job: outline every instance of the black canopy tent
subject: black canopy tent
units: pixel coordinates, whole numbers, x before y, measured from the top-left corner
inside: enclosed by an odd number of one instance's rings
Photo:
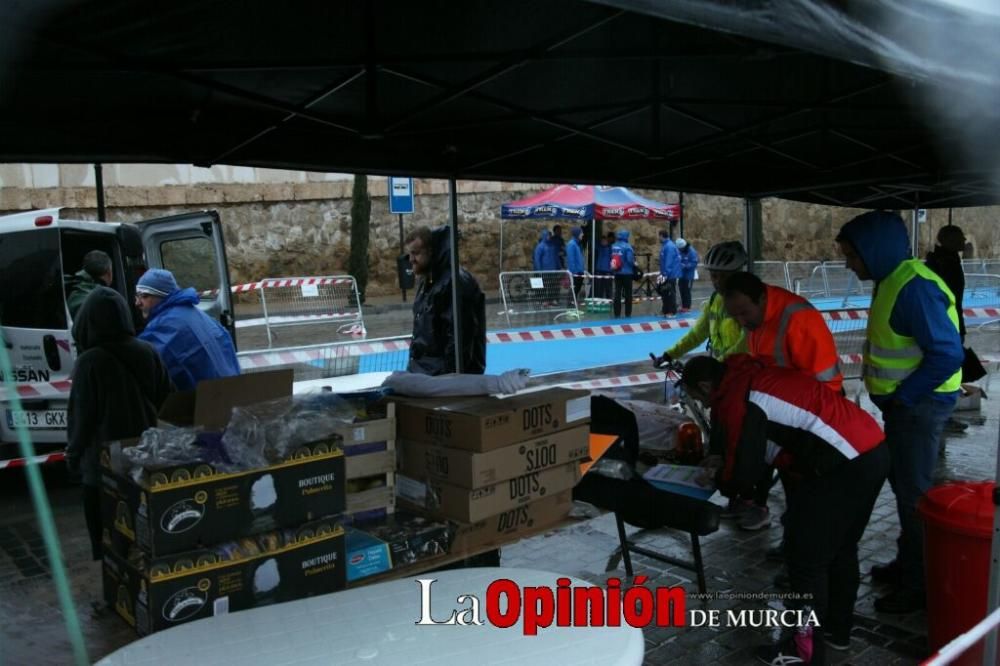
[[[823,0],[658,2],[634,0],[532,2],[360,0],[342,2],[178,0],[159,12],[125,0],[39,0],[0,4],[0,162],[142,162],[251,165],[281,168],[521,181],[598,183],[753,197],[776,196],[827,204],[897,208],[979,205],[996,200],[994,156],[1000,152],[997,69],[980,51],[996,48],[996,17],[959,14],[932,0],[916,0],[893,12],[893,3],[851,3],[851,12]],[[961,63],[943,62],[931,48],[937,33],[963,34]]]
[[[771,196],[842,206],[899,208],[979,206],[1000,201],[1000,46],[997,13],[955,10],[956,0],[862,3],[809,0],[713,0],[487,1],[357,0],[348,2],[176,0],[160,10],[125,0],[39,0],[0,3],[0,162],[143,162],[241,165],[375,174],[518,181],[600,183],[756,198]],[[992,608],[1000,595],[995,566],[989,595]]]

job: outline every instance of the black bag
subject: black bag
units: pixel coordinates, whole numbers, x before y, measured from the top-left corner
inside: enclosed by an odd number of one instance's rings
[[[965,355],[962,366],[962,382],[964,383],[976,381],[986,376],[987,372],[977,355],[971,348],[964,348]]]

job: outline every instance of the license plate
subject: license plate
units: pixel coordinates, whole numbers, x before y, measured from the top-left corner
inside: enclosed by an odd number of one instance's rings
[[[62,429],[66,427],[66,410],[41,410],[37,411],[25,410],[7,410],[7,424],[9,428],[26,427],[30,429]]]

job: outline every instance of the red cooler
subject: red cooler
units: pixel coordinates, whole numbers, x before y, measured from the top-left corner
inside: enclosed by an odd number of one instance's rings
[[[966,631],[986,616],[986,608],[994,506],[992,500],[994,481],[950,483],[934,487],[919,501],[918,510],[924,521],[925,529],[924,547],[927,602],[928,637],[931,650],[935,651],[961,633]],[[982,664],[982,649],[980,645],[969,651],[957,663]]]

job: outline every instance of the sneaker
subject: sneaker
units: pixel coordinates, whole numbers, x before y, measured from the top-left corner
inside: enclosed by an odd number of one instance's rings
[[[848,651],[851,646],[851,642],[849,633],[826,631],[824,634],[824,641],[826,646],[838,651]]]
[[[774,666],[786,666],[794,664],[809,664],[813,658],[811,626],[803,631],[799,631],[792,637],[780,643],[758,647],[755,651],[755,656],[760,662]]]
[[[741,517],[742,515],[752,503],[733,498],[729,500],[728,504],[720,513],[720,518],[725,519],[736,519]]]
[[[949,417],[945,424],[944,430],[947,432],[956,433],[961,433],[968,429],[969,425],[968,424],[953,417]]]
[[[741,529],[752,531],[763,529],[769,527],[771,521],[767,505],[762,507],[751,503],[747,507],[739,518],[738,524]]]

